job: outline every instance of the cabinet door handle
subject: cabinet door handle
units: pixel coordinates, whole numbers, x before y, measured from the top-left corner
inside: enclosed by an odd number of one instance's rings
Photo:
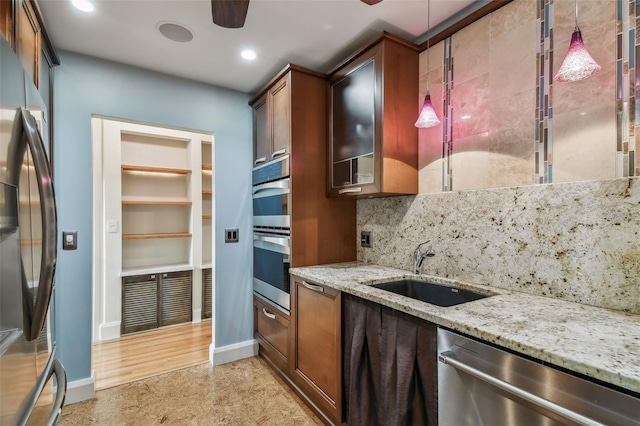
[[[286,148],[282,148],[272,153],[271,157],[274,158],[279,157],[277,156],[281,156],[285,154],[286,154],[287,150]]]
[[[267,158],[265,157],[261,157],[259,158],[254,161],[254,165],[257,165],[262,163],[266,161]]]
[[[304,287],[317,292],[324,292],[324,288],[322,286],[314,285],[310,284],[305,281],[302,282],[302,283]]]
[[[271,314],[267,312],[265,308],[262,308],[262,311],[265,316],[273,320],[277,319],[275,314]]]
[[[356,187],[352,188],[347,188],[341,189],[339,190],[339,194],[354,193],[358,193],[362,192],[362,188],[360,187]]]

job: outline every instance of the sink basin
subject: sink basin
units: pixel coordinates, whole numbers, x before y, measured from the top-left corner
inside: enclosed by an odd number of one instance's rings
[[[453,306],[472,301],[488,297],[487,295],[464,289],[423,281],[406,279],[398,281],[388,282],[377,284],[373,284],[372,287],[378,288],[428,303],[443,307]]]

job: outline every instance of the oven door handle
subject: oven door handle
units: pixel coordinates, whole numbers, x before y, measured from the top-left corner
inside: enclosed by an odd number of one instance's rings
[[[450,351],[446,351],[439,354],[438,360],[444,364],[449,365],[456,369],[472,376],[519,398],[578,424],[592,426],[604,426],[603,424],[582,415],[546,399],[522,389],[466,364],[457,359],[454,352]]]
[[[273,251],[288,255],[290,254],[290,241],[289,237],[266,236],[254,233],[254,247],[261,248],[266,250]]]
[[[276,192],[279,194],[285,194],[290,192],[290,187],[289,183],[290,183],[289,179],[283,179],[274,182],[270,182],[253,187],[252,193],[254,196],[259,193],[262,192],[275,189],[280,191]]]

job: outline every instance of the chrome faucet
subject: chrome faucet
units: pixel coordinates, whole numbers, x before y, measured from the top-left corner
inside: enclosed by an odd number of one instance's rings
[[[414,251],[414,274],[420,274],[420,269],[423,262],[426,257],[431,257],[435,256],[435,252],[433,249],[429,248],[424,252],[421,251],[421,247],[431,241],[426,241],[419,244]]]

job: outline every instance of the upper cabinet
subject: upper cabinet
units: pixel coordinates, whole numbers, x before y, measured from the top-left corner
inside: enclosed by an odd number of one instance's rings
[[[358,51],[330,72],[329,138],[330,156],[328,167],[328,192],[330,196],[374,196],[416,194],[418,189],[418,130],[413,126],[418,113],[418,53],[417,46],[390,34],[384,33]]]
[[[58,57],[48,36],[41,12],[36,0],[0,0],[0,30],[20,59],[25,70],[30,78],[39,89],[46,102],[50,96],[50,77],[49,69],[60,63]]]
[[[289,153],[291,144],[291,102],[290,97],[291,75],[289,71],[266,90],[267,91],[251,102],[254,112],[253,116],[254,134],[254,165],[256,166]]]

